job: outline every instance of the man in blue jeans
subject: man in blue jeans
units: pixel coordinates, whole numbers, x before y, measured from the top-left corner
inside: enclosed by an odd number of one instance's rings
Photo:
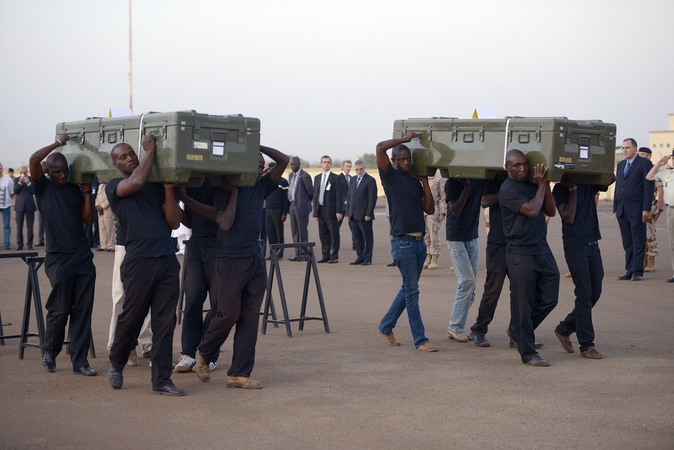
[[[415,177],[410,174],[411,160],[411,151],[403,144],[411,141],[416,134],[408,130],[405,137],[381,142],[377,145],[376,152],[380,178],[385,191],[390,211],[392,257],[402,275],[403,283],[395,299],[378,327],[379,332],[384,336],[390,346],[400,346],[393,333],[393,329],[404,309],[407,311],[415,347],[420,351],[437,352],[437,348],[426,337],[419,307],[419,292],[418,283],[426,256],[426,246],[423,239],[426,226],[423,213],[433,215],[435,208],[427,177]],[[392,153],[390,162],[386,152],[392,148]]]
[[[478,231],[482,196],[484,185],[483,180],[473,180],[450,178],[445,185],[445,196],[447,200],[449,213],[446,224],[446,236],[451,257],[458,280],[458,284],[448,328],[448,337],[459,342],[467,342],[469,338],[464,331],[469,310],[474,300],[477,279],[479,250]]]

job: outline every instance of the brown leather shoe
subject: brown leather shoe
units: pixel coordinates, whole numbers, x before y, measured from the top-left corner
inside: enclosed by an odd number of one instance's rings
[[[603,358],[601,354],[594,348],[596,347],[590,347],[585,351],[581,352],[581,356],[586,358],[593,359],[601,359]]]
[[[248,377],[237,377],[227,376],[227,387],[232,388],[255,389],[261,389],[264,387],[260,381],[253,380]]]
[[[395,338],[394,333],[392,332],[388,334],[384,333],[379,330],[378,330],[381,335],[385,338],[389,346],[399,346],[401,345],[399,341]]]
[[[211,373],[210,369],[209,364],[205,362],[205,360],[201,354],[199,350],[197,350],[196,355],[196,360],[195,371],[199,379],[203,382],[209,382],[211,377]]]
[[[570,353],[574,353],[574,350],[571,342],[568,336],[564,336],[560,334],[557,330],[553,330],[555,335],[559,340],[562,346],[566,352]]]
[[[437,352],[438,348],[435,346],[429,341],[426,342],[418,347],[417,346],[417,350],[428,352]]]

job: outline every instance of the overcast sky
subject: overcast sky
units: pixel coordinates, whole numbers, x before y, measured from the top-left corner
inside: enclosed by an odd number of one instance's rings
[[[282,1],[133,0],[133,112],[189,110],[212,114],[240,114],[261,119],[262,143],[314,162],[326,153],[340,159],[374,152],[376,143],[391,136],[394,119],[440,116],[469,118],[475,107],[495,109],[497,116],[566,116],[571,119],[599,119],[617,124],[619,138],[634,137],[642,145],[648,145],[648,131],[667,129],[667,113],[674,113],[674,0],[554,1],[396,1],[392,0]],[[0,0],[0,161],[6,169],[26,163],[31,153],[54,140],[55,123],[106,115],[110,107],[127,107],[128,0]]]

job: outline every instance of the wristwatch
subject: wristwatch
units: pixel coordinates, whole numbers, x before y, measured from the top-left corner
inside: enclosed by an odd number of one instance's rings
[[[569,192],[573,192],[573,191],[577,190],[577,186],[574,186],[569,188]]]

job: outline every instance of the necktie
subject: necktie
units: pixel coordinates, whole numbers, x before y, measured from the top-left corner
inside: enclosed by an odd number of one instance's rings
[[[362,177],[358,177],[357,181],[357,185],[356,187],[358,188],[361,181]]]
[[[299,176],[296,172],[290,182],[289,190],[288,195],[288,199],[291,203],[295,201],[295,197],[297,185],[297,183]]]
[[[319,204],[323,206],[324,197],[324,193],[326,185],[327,173],[324,172],[322,176],[320,191],[319,200]]]
[[[624,176],[626,176],[630,168],[631,164],[631,162],[627,162],[626,167],[625,165]]]

